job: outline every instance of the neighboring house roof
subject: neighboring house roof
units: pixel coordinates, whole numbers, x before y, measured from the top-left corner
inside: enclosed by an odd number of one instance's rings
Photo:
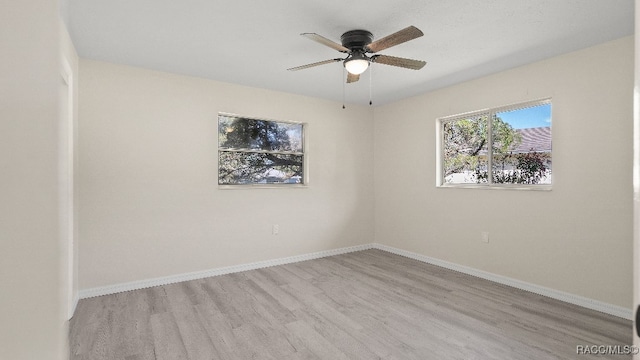
[[[538,127],[534,128],[516,129],[517,132],[521,134],[522,140],[520,144],[511,151],[515,153],[526,153],[531,151],[532,149],[537,152],[551,152],[552,144],[551,127]]]

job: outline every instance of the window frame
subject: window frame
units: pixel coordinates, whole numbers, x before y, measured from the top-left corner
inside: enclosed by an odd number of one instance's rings
[[[482,189],[501,189],[524,190],[536,190],[551,191],[554,181],[553,173],[552,171],[551,184],[515,184],[493,183],[493,122],[494,116],[498,113],[523,109],[544,105],[550,105],[552,114],[550,127],[552,139],[553,137],[553,112],[552,97],[540,99],[506,105],[442,117],[436,119],[436,187],[441,188],[459,188]],[[462,183],[458,184],[446,183],[445,179],[444,158],[444,124],[450,122],[465,119],[471,117],[477,117],[481,115],[488,115],[487,126],[488,137],[487,146],[487,168],[490,175],[487,183]],[[553,160],[553,151],[551,157]]]
[[[308,172],[308,166],[307,135],[308,123],[295,121],[283,120],[277,120],[269,118],[239,115],[235,113],[218,112],[216,119],[217,157],[217,184],[219,189],[258,189],[307,188],[309,183]],[[227,152],[258,153],[262,153],[286,155],[297,155],[302,156],[302,170],[301,183],[257,183],[235,184],[220,184],[220,155],[222,151]],[[219,128],[220,120],[220,116],[279,123],[299,125],[302,127],[301,136],[302,148],[302,152],[282,151],[275,151],[251,149],[247,148],[230,148],[222,149],[220,145]]]

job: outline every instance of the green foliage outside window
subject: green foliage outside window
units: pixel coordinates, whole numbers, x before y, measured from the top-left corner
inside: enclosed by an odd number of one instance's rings
[[[540,113],[550,112],[550,103],[545,102],[539,105],[496,112],[477,113],[473,115],[442,121],[442,173],[445,184],[522,184],[527,185],[550,184],[551,178],[551,152],[550,119],[524,119],[525,125],[536,122],[537,126],[533,128],[514,127],[518,120],[514,113],[521,117],[526,116],[532,117]],[[505,121],[501,116],[509,117],[509,121]],[[489,129],[489,118],[491,118],[491,129]],[[532,143],[535,147],[525,148]],[[537,107],[544,107],[541,112]]]

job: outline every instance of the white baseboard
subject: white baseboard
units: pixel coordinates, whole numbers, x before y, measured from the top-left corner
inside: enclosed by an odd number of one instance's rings
[[[362,245],[323,251],[313,253],[226,267],[143,280],[81,290],[74,304],[74,311],[79,299],[82,299],[158,286],[245,271],[298,262],[371,249],[377,249],[423,262],[516,288],[590,309],[622,318],[632,320],[634,315],[631,309],[564,292],[496,274],[396,248],[376,243]]]
[[[380,244],[374,243],[371,247],[381,250],[448,269],[481,278],[551,298],[597,311],[629,320],[633,320],[633,313],[632,309],[627,308],[602,302],[592,299],[564,292],[492,273],[461,265],[396,248]]]
[[[74,294],[73,298],[72,307],[70,311],[69,317],[68,321],[69,320],[74,316],[78,303],[80,299],[80,295],[79,292],[76,291]]]
[[[292,263],[343,254],[358,251],[367,250],[372,248],[373,244],[366,244],[355,246],[323,251],[270,260],[261,261],[252,263],[187,273],[137,281],[87,289],[80,291],[80,299],[88,298],[135,290],[181,282],[222,275]]]
[[[78,292],[76,292],[74,298],[72,313],[73,315],[75,312],[75,311],[77,308],[78,303],[80,299],[80,293]]]

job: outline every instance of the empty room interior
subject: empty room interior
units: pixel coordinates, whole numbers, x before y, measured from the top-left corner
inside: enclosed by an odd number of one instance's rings
[[[634,0],[374,1],[176,1],[37,0],[7,4],[2,16],[2,147],[1,272],[0,359],[551,359],[630,358],[634,353],[634,142],[635,13]]]

